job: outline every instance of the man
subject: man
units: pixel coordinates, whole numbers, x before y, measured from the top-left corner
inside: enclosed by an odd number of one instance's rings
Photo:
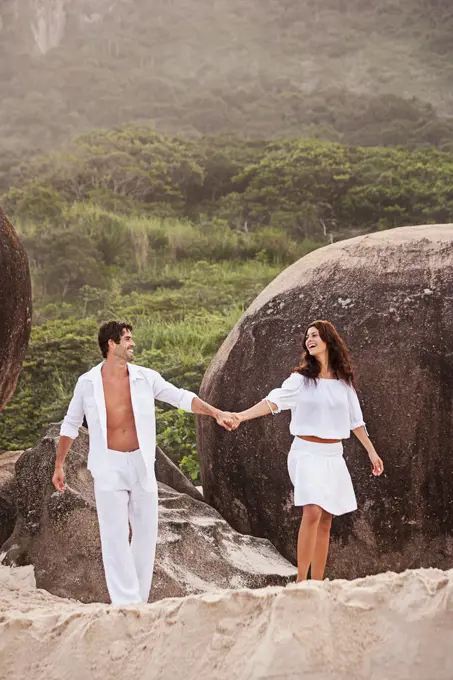
[[[135,345],[130,324],[110,320],[99,329],[99,344],[104,361],[80,377],[61,428],[54,473],[52,482],[58,491],[64,492],[64,462],[85,415],[88,424],[90,439],[88,466],[93,478],[106,581],[112,604],[147,603],[152,581],[157,533],[157,485],[154,471],[156,438],[154,399],[164,401],[186,411],[214,417],[221,426],[231,430],[231,415],[214,408],[197,397],[194,393],[177,388],[164,380],[156,371],[131,364]],[[129,522],[132,529],[132,541],[129,545]]]

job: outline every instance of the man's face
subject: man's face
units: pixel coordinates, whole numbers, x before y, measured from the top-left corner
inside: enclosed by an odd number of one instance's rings
[[[110,352],[119,359],[123,359],[124,361],[128,362],[132,360],[134,355],[134,350],[135,344],[132,338],[132,335],[130,331],[124,328],[119,344],[116,344],[113,340],[109,341]]]

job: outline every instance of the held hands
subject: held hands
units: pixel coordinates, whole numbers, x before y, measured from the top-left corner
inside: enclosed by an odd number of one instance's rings
[[[216,417],[216,420],[218,424],[226,429],[226,430],[231,431],[235,430],[238,428],[241,421],[238,414],[224,411],[219,411]]]
[[[376,476],[380,476],[383,473],[384,469],[384,465],[382,460],[375,451],[369,453],[369,458],[373,468],[372,470],[372,474]]]

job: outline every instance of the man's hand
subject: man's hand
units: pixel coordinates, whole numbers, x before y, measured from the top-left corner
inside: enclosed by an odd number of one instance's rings
[[[65,476],[63,466],[56,465],[55,468],[53,477],[52,482],[57,491],[64,493],[65,489],[65,485],[64,484],[65,480]]]
[[[216,417],[217,423],[224,428],[229,431],[237,429],[239,425],[239,420],[236,414],[231,412],[219,411]]]

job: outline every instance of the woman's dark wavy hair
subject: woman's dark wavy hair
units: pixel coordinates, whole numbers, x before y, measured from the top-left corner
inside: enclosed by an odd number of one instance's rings
[[[321,338],[327,345],[329,366],[335,378],[343,381],[352,386],[355,386],[353,371],[347,347],[339,334],[333,324],[325,320],[316,320],[308,325],[304,335],[304,347],[300,364],[294,370],[308,379],[315,380],[319,377],[321,366],[318,360],[308,352],[306,345],[308,330],[313,327],[317,329]]]

